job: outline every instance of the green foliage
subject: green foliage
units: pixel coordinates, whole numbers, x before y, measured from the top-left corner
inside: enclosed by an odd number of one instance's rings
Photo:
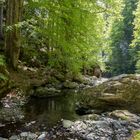
[[[23,17],[24,21],[17,24],[6,27],[6,31],[12,31],[16,26],[16,29],[21,28],[22,32],[22,39],[21,37],[22,45],[20,59],[30,66],[46,66],[62,72],[63,73],[72,73],[72,75],[76,75],[85,68],[90,70],[95,65],[100,65],[105,68],[105,63],[107,64],[107,68],[111,71],[112,75],[116,75],[124,73],[134,73],[135,71],[139,72],[140,66],[139,55],[137,55],[140,50],[139,44],[140,42],[140,0],[97,0],[93,1],[87,0],[88,1],[62,0],[53,0],[49,1],[41,0],[24,0],[24,13]],[[136,47],[130,47],[130,43],[131,45]]]
[[[138,51],[137,59],[136,66],[136,73],[140,73],[140,51]]]
[[[8,79],[4,74],[0,73],[0,81],[3,80],[3,81],[7,81]]]
[[[6,65],[5,58],[3,55],[0,55],[0,66],[5,66]]]
[[[116,75],[124,73],[134,73],[135,71],[135,62],[134,55],[136,55],[136,52],[132,49],[134,48],[130,48],[130,45],[133,39],[133,31],[134,27],[133,25],[134,17],[133,12],[135,11],[136,7],[137,0],[129,0],[131,1],[124,0],[122,8],[120,10],[120,18],[116,17],[114,17],[112,21],[113,21],[111,25],[112,25],[110,35],[110,45],[112,48],[112,54],[110,58],[110,61],[111,71],[113,75]]]
[[[134,35],[134,39],[131,45],[134,47],[138,46],[140,43],[140,25],[139,27],[140,23],[140,1],[138,1],[138,5],[136,11],[134,12],[135,18],[133,25],[134,23],[134,33],[133,31]]]
[[[35,1],[31,0],[25,3],[25,12],[24,17],[25,21],[21,23],[22,27],[23,41],[23,50],[28,52],[33,59],[34,55],[36,58],[45,62],[44,64],[46,65],[64,72],[68,72],[70,71],[74,74],[78,73],[84,66],[88,68],[92,66],[97,63],[103,63],[106,56],[109,51],[105,42],[107,38],[105,34],[106,30],[107,23],[105,19],[105,14],[110,13],[118,16],[119,1],[112,1],[108,0],[104,1],[77,1],[73,0],[69,1],[58,1],[60,0],[52,1],[37,0]],[[103,51],[106,55],[103,57],[102,53]],[[41,50],[44,50],[43,55]],[[114,7],[116,10],[111,9]],[[35,53],[29,53],[33,51]]]
[[[135,17],[133,25],[134,25],[134,27],[133,34],[134,38],[131,44],[131,45],[133,48],[133,60],[135,65],[134,65],[136,68],[135,72],[136,71],[138,73],[140,73],[140,25],[139,27],[140,21],[140,1],[138,1],[137,6],[137,8],[135,12],[134,13]]]

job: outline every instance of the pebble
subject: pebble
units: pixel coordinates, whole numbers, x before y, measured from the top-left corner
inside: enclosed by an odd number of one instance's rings
[[[45,140],[46,138],[46,134],[45,133],[41,134],[38,138],[38,140]]]
[[[22,132],[20,135],[20,137],[27,137],[28,135],[28,133],[26,132]]]
[[[28,136],[28,138],[34,140],[38,137],[35,133],[30,133],[29,131]]]
[[[20,138],[16,135],[14,135],[10,137],[9,140],[20,140]]]
[[[0,140],[8,140],[8,139],[0,137]]]

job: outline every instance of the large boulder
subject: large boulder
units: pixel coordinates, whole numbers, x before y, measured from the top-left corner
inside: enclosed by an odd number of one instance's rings
[[[112,78],[105,82],[95,87],[90,88],[83,90],[82,95],[79,101],[78,108],[80,111],[80,108],[89,109],[97,109],[106,110],[116,108],[127,108],[137,112],[140,112],[140,75],[121,75]]]

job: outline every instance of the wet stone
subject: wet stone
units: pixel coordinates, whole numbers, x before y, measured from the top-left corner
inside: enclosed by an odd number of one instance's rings
[[[20,140],[20,138],[16,135],[14,135],[10,137],[9,140]]]
[[[37,135],[33,133],[29,133],[28,136],[28,138],[33,140],[37,138]]]
[[[8,140],[8,139],[0,137],[0,140]]]
[[[46,140],[46,134],[44,133],[42,134],[38,137],[38,140]]]
[[[23,132],[19,135],[22,137],[27,137],[28,136],[28,132]]]

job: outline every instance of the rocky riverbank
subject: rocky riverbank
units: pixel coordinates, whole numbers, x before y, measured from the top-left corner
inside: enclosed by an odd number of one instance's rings
[[[87,140],[126,140],[130,139],[132,132],[136,130],[140,129],[140,117],[137,115],[131,113],[126,110],[116,110],[112,112],[102,113],[101,115],[93,114],[85,116],[83,120],[78,120],[74,122],[65,121],[64,124],[66,125],[67,129],[78,136],[82,139]]]
[[[75,90],[77,92],[80,90],[84,90],[82,89],[93,87],[98,85],[108,80],[107,78],[98,78],[94,76],[82,76],[80,81],[74,81],[68,80],[61,82],[60,81],[56,83],[52,83],[52,84],[46,82],[45,84],[45,82],[41,84],[32,84],[32,87],[30,91],[29,90],[29,95],[31,96],[43,98],[46,97],[52,97],[59,96],[63,95],[63,90]]]
[[[32,112],[37,109],[29,103],[27,108],[30,110],[29,114],[25,114],[24,104],[29,101],[25,97],[21,90],[14,90],[1,100],[0,115],[0,139],[5,140],[69,140],[128,140],[130,139],[139,140],[132,137],[133,133],[140,130],[140,114],[139,101],[139,86],[140,75],[122,75],[109,79],[98,79],[94,77],[85,77],[85,83],[77,83],[75,88],[69,88],[68,83],[65,85],[68,85],[64,88],[68,90],[72,89],[80,92],[77,92],[78,98],[75,95],[71,100],[68,96],[69,102],[64,100],[66,99],[65,95],[60,105],[64,103],[64,106],[61,106],[63,108],[60,108],[59,104],[55,104],[54,100],[49,101],[46,107],[51,109],[48,115],[48,110],[42,110],[42,105],[37,104],[41,109],[37,112]],[[82,116],[80,116],[75,120],[69,120],[63,119],[63,114],[67,115],[71,115],[72,112],[74,112],[74,107],[73,109],[75,103],[73,99],[77,98],[77,107],[76,109],[77,113],[82,114]],[[58,117],[60,120],[51,127],[47,127],[49,122],[42,123],[41,119],[44,117],[49,117],[49,120],[54,117]],[[48,84],[40,86],[36,86],[36,91],[39,88],[44,88],[44,87],[49,89],[55,87],[48,87]],[[30,115],[27,117],[25,121],[25,115]],[[61,114],[55,114],[54,115],[55,111]],[[28,121],[29,117],[34,118]],[[68,105],[68,109],[63,107]],[[68,111],[69,108],[69,112],[64,113],[64,111]],[[51,90],[48,91],[52,94]],[[81,84],[85,85],[81,87]],[[66,91],[65,94],[69,94]],[[62,88],[58,90],[65,89]],[[81,111],[80,113],[77,111]]]
[[[62,120],[59,122],[52,128],[46,131],[42,132],[36,131],[37,132],[26,131],[16,134],[13,135],[8,138],[2,138],[1,136],[1,140],[128,140],[132,138],[132,134],[140,129],[140,116],[131,113],[126,110],[114,110],[116,111],[103,113],[99,115],[100,114],[92,114],[83,116],[78,119],[80,120],[72,121],[66,120]],[[33,124],[33,122],[28,125],[29,126],[30,124],[30,127],[35,127],[35,121]]]

